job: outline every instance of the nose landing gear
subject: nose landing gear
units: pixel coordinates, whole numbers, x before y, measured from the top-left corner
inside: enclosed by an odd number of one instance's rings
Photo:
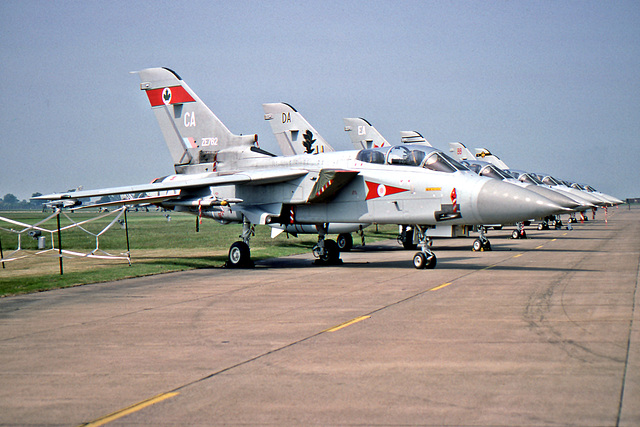
[[[414,255],[413,260],[414,267],[417,269],[434,269],[437,263],[437,259],[434,253],[430,249],[431,239],[426,234],[428,227],[426,226],[417,226],[413,229],[418,232],[418,238],[419,240],[418,247],[422,250]]]

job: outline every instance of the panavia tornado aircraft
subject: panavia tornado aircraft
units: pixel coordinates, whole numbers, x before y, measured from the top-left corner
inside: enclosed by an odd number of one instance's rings
[[[198,214],[226,223],[235,222],[243,224],[242,240],[231,244],[227,265],[234,267],[249,266],[251,229],[254,224],[281,226],[288,224],[314,225],[318,234],[318,242],[312,252],[323,263],[340,263],[340,255],[336,242],[325,238],[330,224],[415,224],[420,237],[420,251],[413,256],[415,268],[435,268],[437,258],[428,248],[425,230],[437,224],[489,224],[514,222],[561,212],[564,208],[542,196],[511,184],[475,175],[441,153],[424,150],[424,146],[407,144],[390,148],[325,153],[315,149],[314,137],[305,137],[311,154],[278,157],[259,148],[256,135],[234,135],[226,127],[175,72],[166,68],[151,68],[137,72],[142,82],[140,88],[146,93],[172,155],[176,174],[156,179],[152,183],[48,195],[37,197],[46,200],[62,200],[109,195],[148,194],[108,204],[127,204],[151,203],[170,209]]]
[[[572,199],[552,190],[546,185],[539,186],[534,183],[527,183],[516,180],[494,165],[483,161],[475,160],[475,156],[461,143],[449,143],[449,150],[453,158],[480,176],[501,180],[523,187],[551,200],[555,203],[569,210],[581,206]],[[345,131],[347,131],[355,147],[368,146],[386,147],[391,145],[368,121],[362,118],[344,118]],[[468,229],[458,229],[455,225],[448,228],[440,227],[439,232],[437,227],[428,231],[430,236],[449,237],[468,236]],[[480,236],[473,243],[472,247],[475,251],[491,249],[490,243],[485,234],[486,227],[507,225],[505,224],[485,224],[477,228]],[[418,131],[401,131],[401,142],[406,143],[417,143],[432,147]],[[409,247],[411,243],[410,227],[402,227],[399,239],[405,247]],[[526,237],[522,222],[517,222],[517,230],[513,231],[512,238]]]
[[[497,164],[504,164],[496,157],[491,154],[485,149],[481,149],[485,155],[481,156],[477,154],[474,156],[468,148],[462,143],[458,142],[449,143],[449,150],[451,156],[471,169],[480,175],[503,180],[526,188],[531,191],[538,193],[569,209],[573,212],[583,211],[587,209],[591,209],[594,205],[590,203],[586,200],[554,188],[546,184],[544,184],[534,176],[530,176],[530,174],[519,174],[514,177],[511,173],[498,167]],[[542,218],[538,226],[538,230],[548,229],[551,222],[558,227],[562,225],[559,215]],[[519,238],[525,236],[522,224],[518,223],[518,230],[512,234],[512,238]],[[490,163],[479,159],[488,156],[493,156],[498,162]]]
[[[290,105],[285,103],[262,104],[265,112],[265,119],[269,121],[277,140],[283,151],[293,154],[303,154],[309,151],[307,145],[299,135],[309,135],[318,140],[324,152],[335,151],[318,133],[299,112]],[[345,127],[355,148],[372,149],[370,148],[389,149],[393,146],[384,138],[370,122],[362,118],[344,118]],[[579,205],[571,199],[549,189],[527,184],[514,179],[490,164],[484,163],[485,167],[482,172],[475,168],[469,168],[476,174],[494,179],[502,180],[527,189],[551,200],[555,203],[569,210]],[[426,231],[427,237],[468,237],[470,227],[463,225],[455,225],[439,224],[430,228]],[[442,151],[435,148],[417,131],[400,131],[402,144],[419,144],[423,146],[422,150],[429,154],[437,152],[446,157]],[[414,238],[413,225],[399,224],[399,232],[398,241],[407,249],[415,248],[416,244]],[[485,235],[485,229],[489,226],[502,226],[502,224],[487,224],[477,227],[480,237],[475,240],[472,246],[474,251],[491,250],[490,242]],[[523,227],[523,223],[518,223],[518,230],[512,234],[513,239],[526,236]],[[431,168],[426,161],[424,167]],[[466,150],[470,154],[464,145],[457,143]],[[282,120],[273,120],[281,116]],[[472,166],[464,162],[467,167]],[[489,171],[494,173],[485,173]]]
[[[599,192],[589,185],[576,183],[569,181],[557,179],[548,174],[532,173],[520,170],[511,169],[500,159],[485,148],[475,148],[476,153],[475,156],[506,171],[519,180],[525,182],[530,180],[545,184],[555,190],[563,193],[580,202],[585,201],[596,206],[611,206],[625,203],[623,201],[613,196]]]

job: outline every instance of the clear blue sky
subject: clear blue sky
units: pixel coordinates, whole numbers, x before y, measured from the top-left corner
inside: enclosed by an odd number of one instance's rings
[[[0,2],[0,73],[3,91],[0,106],[0,197],[10,192],[25,200],[34,192],[62,191],[81,185],[86,189],[147,182],[173,172],[170,156],[136,75],[127,72],[162,65],[176,70],[234,133],[258,133],[261,147],[279,153],[268,123],[263,120],[262,102],[287,102],[295,106],[336,149],[351,149],[341,118],[366,117],[390,142],[399,142],[400,130],[418,130],[435,146],[447,150],[447,142],[460,141],[470,147],[487,147],[513,168],[544,172],[588,183],[602,191],[622,198],[640,196],[638,167],[640,155],[640,1],[436,1],[307,2],[115,1],[5,1]]]

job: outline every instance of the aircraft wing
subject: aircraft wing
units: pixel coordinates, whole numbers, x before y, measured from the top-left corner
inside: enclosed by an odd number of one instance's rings
[[[169,200],[179,198],[181,194],[173,194],[175,195],[159,196],[155,197],[151,196],[118,200],[114,201],[80,206],[72,208],[72,210],[80,210],[84,209],[93,208],[115,206],[131,205],[150,204],[155,204],[163,202]]]
[[[38,196],[33,198],[39,200],[54,200],[73,199],[125,194],[187,189],[238,184],[253,185],[260,185],[288,181],[306,175],[309,171],[301,169],[272,169],[268,170],[245,171],[229,175],[199,176],[190,178],[187,174],[173,180],[169,179],[162,182],[91,190],[86,190]]]

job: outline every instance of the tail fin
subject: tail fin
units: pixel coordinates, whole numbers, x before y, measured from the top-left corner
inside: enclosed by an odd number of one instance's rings
[[[264,119],[269,121],[273,132],[282,151],[285,156],[304,154],[315,154],[336,151],[318,133],[295,108],[285,103],[268,103],[262,105],[265,113]]]
[[[478,158],[482,158],[480,159],[494,165],[501,169],[509,169],[509,167],[500,159],[496,156],[491,153],[488,149],[484,148],[475,148],[476,154],[474,155]]]
[[[463,143],[457,142],[449,143],[449,150],[451,157],[458,161],[468,160],[472,161],[476,159],[474,155]]]
[[[349,136],[353,144],[356,149],[369,148],[386,147],[391,145],[368,121],[362,118],[344,118],[345,129],[349,134]]]
[[[232,134],[227,128],[178,75],[173,71],[167,68],[149,68],[138,72],[141,82],[140,89],[145,91],[158,122],[176,167],[176,171],[190,169],[186,166],[205,164],[212,164],[207,170],[216,170],[216,154],[225,148],[242,146],[249,147],[253,146],[257,139],[256,135],[241,136]]]
[[[415,131],[401,131],[400,134],[402,143],[408,144],[409,143],[421,144],[426,145],[431,147],[432,146],[419,132]]]

